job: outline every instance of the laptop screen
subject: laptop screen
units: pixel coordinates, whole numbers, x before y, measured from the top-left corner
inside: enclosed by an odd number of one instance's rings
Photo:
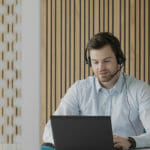
[[[112,150],[113,148],[113,141],[112,134],[111,121],[109,116],[51,116],[52,129],[55,145],[56,150]]]

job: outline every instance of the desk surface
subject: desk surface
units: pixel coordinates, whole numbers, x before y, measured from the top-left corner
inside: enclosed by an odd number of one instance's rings
[[[54,149],[47,146],[41,146],[41,150],[52,150]],[[136,149],[131,149],[134,150],[150,150],[150,148],[139,148],[141,149],[138,148]]]
[[[150,148],[138,148],[136,149],[132,149],[135,150],[150,150]]]

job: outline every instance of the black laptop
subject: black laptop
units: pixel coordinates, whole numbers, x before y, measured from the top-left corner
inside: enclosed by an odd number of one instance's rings
[[[55,145],[55,149],[58,150],[113,150],[113,141],[111,123],[110,117],[104,116],[51,116],[52,129]]]

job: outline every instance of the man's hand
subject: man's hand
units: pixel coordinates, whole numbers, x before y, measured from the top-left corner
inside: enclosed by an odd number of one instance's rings
[[[124,149],[130,149],[128,148],[132,145],[131,144],[128,140],[128,138],[124,138],[116,135],[113,135],[114,148],[119,149],[123,148]]]

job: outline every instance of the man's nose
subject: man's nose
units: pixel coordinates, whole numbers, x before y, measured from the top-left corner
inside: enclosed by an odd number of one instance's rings
[[[104,64],[103,63],[99,63],[98,65],[98,69],[101,70],[103,70],[104,66]]]

